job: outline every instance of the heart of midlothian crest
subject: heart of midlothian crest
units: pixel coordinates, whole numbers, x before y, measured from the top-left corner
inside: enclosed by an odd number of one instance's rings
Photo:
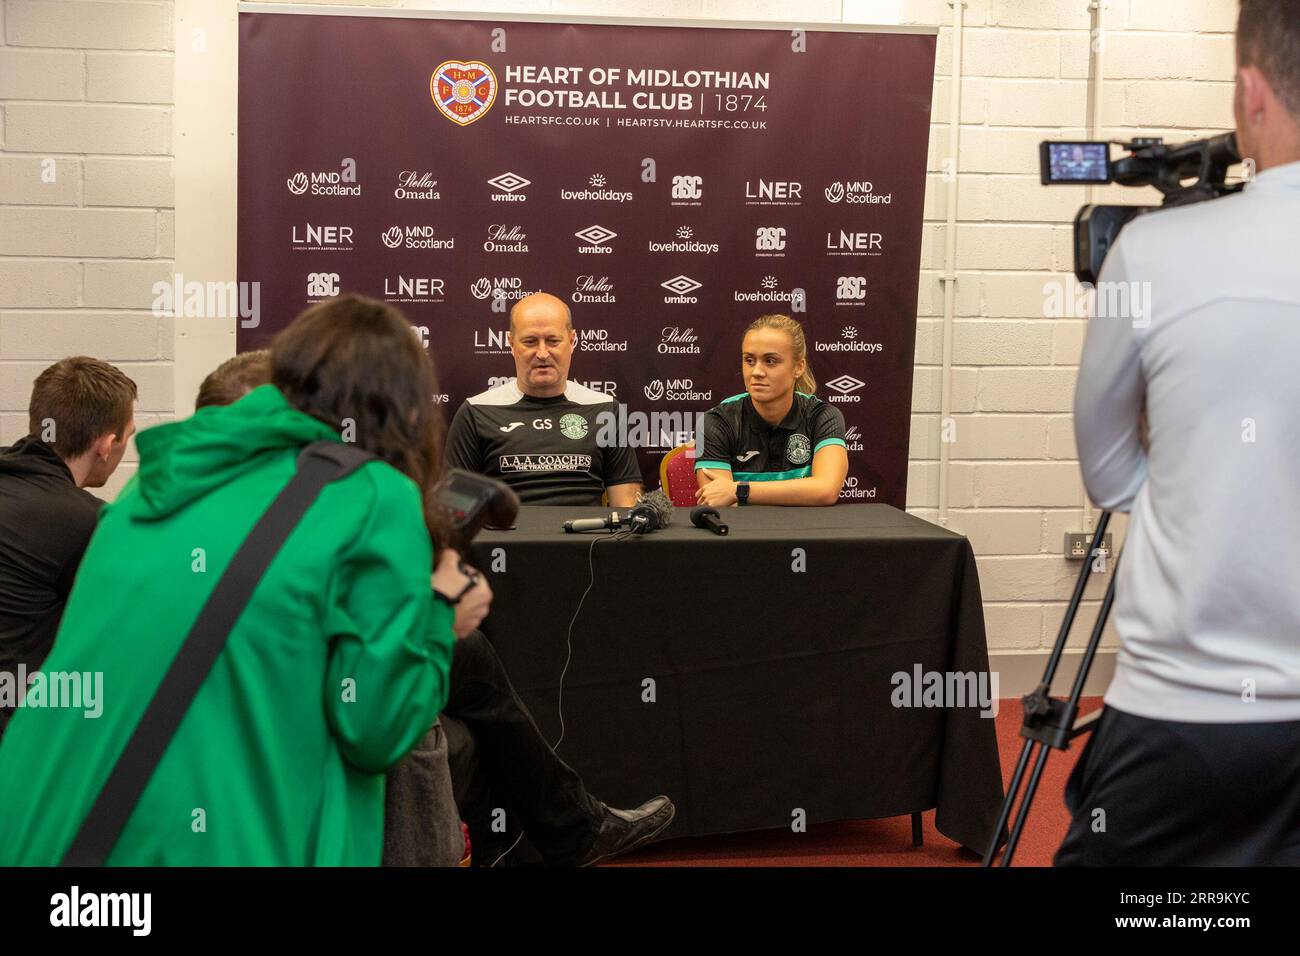
[[[433,71],[430,81],[430,94],[440,112],[446,117],[461,126],[468,125],[486,114],[496,99],[498,86],[496,77],[491,68],[481,61],[469,61],[449,60],[442,63]]]

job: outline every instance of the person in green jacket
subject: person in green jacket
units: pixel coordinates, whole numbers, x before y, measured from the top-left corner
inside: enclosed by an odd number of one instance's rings
[[[190,418],[139,433],[140,471],[103,512],[75,581],[55,644],[42,670],[46,676],[77,673],[103,691],[95,708],[39,706],[31,699],[18,708],[0,745],[0,865],[55,865],[65,853],[200,610],[237,548],[292,475],[300,448],[316,440],[353,440],[378,458],[325,488],[269,567],[177,730],[107,861],[111,865],[378,865],[381,859],[385,772],[429,730],[446,700],[453,640],[478,626],[491,598],[485,582],[476,584],[454,609],[432,593],[459,594],[468,584],[429,493],[441,466],[441,429],[431,397],[438,392],[433,365],[400,312],[380,302],[349,296],[312,306],[275,339],[271,351],[273,379],[231,406],[202,409]]]

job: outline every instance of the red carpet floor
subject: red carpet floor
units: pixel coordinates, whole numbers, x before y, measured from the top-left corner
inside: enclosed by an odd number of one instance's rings
[[[924,846],[912,848],[910,817],[838,822],[810,826],[805,834],[779,830],[665,841],[604,865],[616,866],[977,866],[980,858],[939,834],[934,828],[934,810],[924,813]],[[1065,783],[1087,738],[1083,737],[1066,752],[1053,752],[1049,757],[1015,856],[1015,866],[1048,866],[1070,823],[1063,799]],[[1008,786],[1024,741],[1019,735],[1023,715],[1020,700],[1003,700],[995,720],[1004,782]],[[1101,698],[1084,698],[1080,712],[1086,713],[1101,707]]]

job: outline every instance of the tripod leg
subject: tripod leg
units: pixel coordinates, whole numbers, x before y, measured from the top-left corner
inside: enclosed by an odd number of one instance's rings
[[[1009,838],[1006,850],[1001,861],[1000,866],[1009,867],[1022,830],[1027,819],[1029,810],[1049,754],[1051,749],[1044,744],[1040,744],[1040,749],[1023,799],[1018,810],[1016,819]]]
[[[996,851],[998,838],[1007,822],[1018,792],[1034,743],[1039,743],[1041,749],[1023,798],[1001,862],[1001,866],[1009,866],[1045,764],[1049,747],[1048,740],[1042,733],[1045,720],[1055,711],[1060,712],[1050,699],[1050,688],[1062,656],[1091,572],[1091,560],[1085,559],[1077,579],[1042,680],[1034,692],[1024,698],[1025,716],[1022,733],[1026,740],[996,828],[982,862],[985,867],[991,866]],[[1113,598],[1115,581],[1114,570],[1118,563],[1117,557],[1112,569],[1112,578],[1077,676],[1073,692],[1065,705],[1064,715],[1072,722]],[[1110,512],[1102,512],[1095,529],[1089,554],[1096,555],[1110,519]],[[1051,746],[1067,746],[1052,740]]]
[[[1032,739],[1026,738],[1009,788],[1006,795],[997,823],[982,861],[982,867],[990,867],[997,850],[1000,836],[1006,826],[1016,799],[1034,743]]]

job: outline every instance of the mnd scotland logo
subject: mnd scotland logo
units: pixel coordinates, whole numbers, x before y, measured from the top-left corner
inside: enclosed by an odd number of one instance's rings
[[[357,181],[356,162],[354,158],[348,157],[340,161],[340,170],[299,171],[287,178],[286,185],[290,193],[296,197],[310,192],[312,196],[361,196],[361,186]]]

